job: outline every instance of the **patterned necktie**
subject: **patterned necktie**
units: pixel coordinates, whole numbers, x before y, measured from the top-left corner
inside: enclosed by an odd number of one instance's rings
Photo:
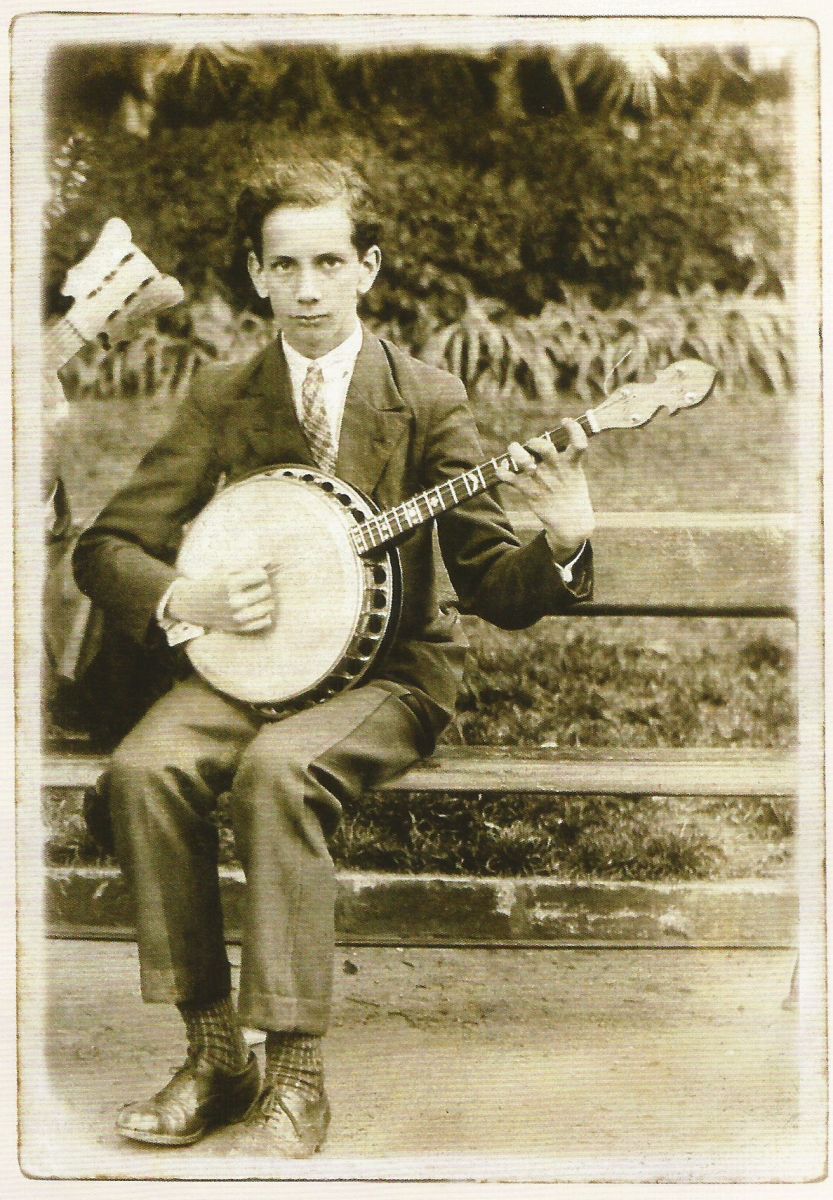
[[[337,453],[325,405],[323,372],[318,364],[313,361],[308,368],[302,387],[301,395],[302,405],[302,424],[315,460],[322,470],[332,474],[335,469]]]

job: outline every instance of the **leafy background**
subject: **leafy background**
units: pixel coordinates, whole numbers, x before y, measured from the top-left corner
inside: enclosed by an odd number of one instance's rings
[[[50,312],[60,306],[59,284],[112,212],[128,212],[137,242],[152,249],[159,267],[182,280],[192,301],[218,295],[238,311],[254,302],[231,223],[232,203],[254,158],[295,151],[348,152],[364,163],[386,216],[385,272],[368,299],[368,317],[412,348],[460,367],[469,384],[485,371],[545,395],[574,386],[584,399],[599,387],[622,349],[632,349],[631,375],[682,351],[707,352],[734,388],[740,381],[781,389],[789,378],[788,287],[792,255],[790,209],[789,76],[756,64],[748,48],[630,53],[586,46],[569,52],[501,49],[482,55],[418,51],[342,54],[335,49],[284,46],[163,48],[70,46],[54,53],[48,89],[53,162],[84,177],[68,204],[53,206],[47,242],[46,303]]]

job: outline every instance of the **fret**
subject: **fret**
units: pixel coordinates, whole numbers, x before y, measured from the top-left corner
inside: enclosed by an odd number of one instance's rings
[[[73,357],[84,344],[84,339],[67,318],[60,318],[45,330],[43,335],[44,371],[56,371]]]
[[[454,504],[459,503],[459,498],[455,489],[454,484],[454,480],[449,480],[444,483],[446,484],[440,485],[447,487],[450,491],[453,497]],[[438,490],[439,493],[439,487]]]
[[[402,523],[400,517],[400,512],[397,506],[390,510],[390,516],[395,519],[398,527],[398,531],[401,533],[403,529]]]
[[[563,451],[569,445],[569,437],[565,431],[562,429],[551,432],[550,441],[557,451]]]
[[[411,527],[415,526],[422,523],[423,518],[420,512],[419,505],[419,496],[416,496],[405,502],[403,506],[408,520]]]
[[[468,496],[473,496],[486,487],[482,474],[481,468],[478,466],[473,470],[464,474],[458,478],[458,482],[461,480],[466,489]]]
[[[351,535],[357,546],[359,553],[365,551],[369,548],[366,541],[365,530],[365,525],[361,523],[351,528]]]

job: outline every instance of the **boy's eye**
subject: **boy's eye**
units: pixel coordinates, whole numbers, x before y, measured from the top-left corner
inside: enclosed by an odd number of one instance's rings
[[[322,265],[326,268],[333,268],[339,266],[342,260],[337,255],[327,255],[322,258]]]

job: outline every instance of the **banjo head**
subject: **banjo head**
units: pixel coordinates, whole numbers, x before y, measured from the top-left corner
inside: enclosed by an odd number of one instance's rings
[[[177,561],[178,571],[195,580],[216,571],[260,567],[269,570],[276,605],[271,627],[249,634],[211,630],[187,643],[186,651],[195,669],[217,690],[257,707],[269,717],[324,698],[354,683],[366,673],[385,634],[394,605],[393,567],[386,558],[369,562],[357,553],[349,529],[374,510],[356,490],[313,468],[281,466],[260,472],[221,490],[188,528]]]

